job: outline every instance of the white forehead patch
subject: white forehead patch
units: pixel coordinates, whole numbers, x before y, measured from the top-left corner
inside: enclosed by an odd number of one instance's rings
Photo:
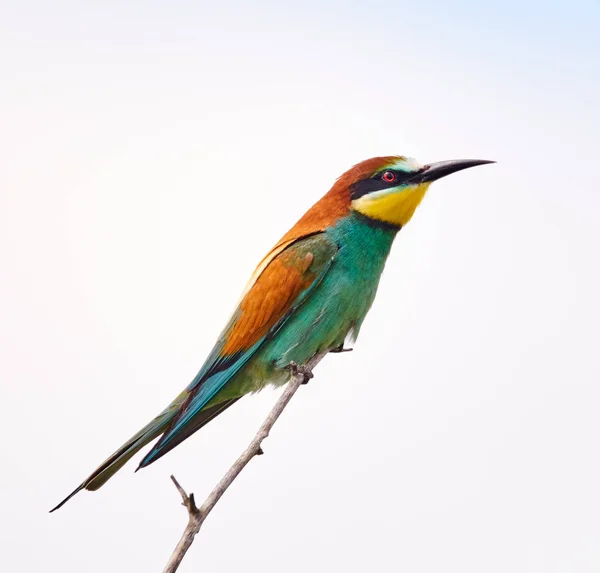
[[[409,173],[415,172],[423,168],[424,165],[417,161],[415,158],[404,157],[393,163],[389,168],[400,170]]]

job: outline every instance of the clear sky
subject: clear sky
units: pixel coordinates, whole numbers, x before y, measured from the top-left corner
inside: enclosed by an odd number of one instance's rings
[[[273,390],[245,399],[152,467],[134,475],[135,461],[97,493],[81,493],[55,515],[45,513],[118,446],[164,407],[196,374],[256,264],[276,240],[351,164],[377,154],[407,154],[423,162],[459,158],[495,159],[498,165],[473,169],[437,182],[394,246],[376,300],[353,353],[328,357],[293,401],[264,447],[266,455],[251,464],[210,517],[180,571],[405,571],[413,573],[597,572],[600,568],[600,416],[600,325],[599,6],[597,2],[168,2],[3,2],[0,6],[0,392],[3,442],[0,481],[2,566],[6,571],[160,571],[187,519],[168,476],[173,473],[202,499],[247,443],[277,396]]]

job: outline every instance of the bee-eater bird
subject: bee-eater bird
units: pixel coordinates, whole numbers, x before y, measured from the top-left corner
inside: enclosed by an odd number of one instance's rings
[[[247,394],[261,390],[267,384],[282,385],[290,379],[289,363],[304,364],[317,354],[340,351],[355,341],[365,317],[373,302],[381,275],[393,241],[399,230],[409,222],[432,182],[460,170],[493,162],[484,160],[454,160],[423,165],[403,155],[371,158],[356,165],[339,177],[333,186],[276,244],[257,267],[235,311],[197,375],[182,393],[158,415],[110,456],[64,500],[51,511],[56,510],[82,489],[97,490],[123,466],[141,448],[160,436],[158,441],[142,460],[138,469],[150,465]]]

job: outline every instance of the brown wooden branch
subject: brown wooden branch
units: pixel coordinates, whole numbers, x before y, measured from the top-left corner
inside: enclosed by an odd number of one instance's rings
[[[290,364],[290,368],[292,375],[282,394],[259,429],[253,440],[215,487],[199,509],[196,505],[193,493],[187,494],[173,475],[170,477],[182,498],[182,503],[188,511],[188,523],[169,561],[164,569],[163,573],[172,573],[176,571],[199,531],[205,519],[225,492],[253,457],[263,453],[261,446],[263,440],[267,438],[273,426],[293,396],[302,384],[306,384],[313,376],[311,371],[326,353],[315,355],[305,366],[299,366],[294,363]]]

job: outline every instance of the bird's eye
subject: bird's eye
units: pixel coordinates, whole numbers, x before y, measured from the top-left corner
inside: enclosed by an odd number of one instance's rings
[[[397,177],[395,173],[391,171],[384,171],[381,176],[381,179],[387,183],[391,183],[396,181]]]

